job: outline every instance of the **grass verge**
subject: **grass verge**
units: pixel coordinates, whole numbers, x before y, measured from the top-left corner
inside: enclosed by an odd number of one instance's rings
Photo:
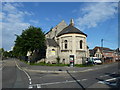
[[[30,64],[26,61],[22,60],[19,60],[29,65],[34,65],[45,66],[71,66],[68,64],[48,64],[43,62],[37,63],[30,63]],[[81,64],[76,64],[73,66],[78,67],[90,67],[95,66],[93,65],[89,64],[91,65]]]

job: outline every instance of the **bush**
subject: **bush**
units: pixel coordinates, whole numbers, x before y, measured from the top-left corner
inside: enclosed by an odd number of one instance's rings
[[[56,59],[58,64],[60,64],[60,58],[59,55]]]
[[[90,67],[95,65],[89,64],[91,65],[83,64],[75,64],[76,67]]]

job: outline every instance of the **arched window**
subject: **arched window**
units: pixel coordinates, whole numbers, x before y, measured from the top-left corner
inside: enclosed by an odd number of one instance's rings
[[[80,41],[80,49],[82,49],[82,45],[83,41],[81,39]]]
[[[67,49],[67,40],[64,41],[65,49]]]
[[[55,49],[52,49],[52,51],[55,51]]]

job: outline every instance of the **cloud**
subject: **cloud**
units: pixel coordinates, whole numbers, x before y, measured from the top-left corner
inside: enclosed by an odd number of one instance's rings
[[[15,38],[16,40],[15,34],[20,35],[22,31],[23,30],[27,28],[29,25],[30,27],[30,24],[25,22],[24,20],[26,16],[33,15],[31,12],[23,11],[19,10],[18,8],[22,6],[24,6],[20,3],[3,3],[2,8],[3,6],[2,11],[1,13],[0,11],[0,18],[2,18],[2,23],[0,20],[0,22],[2,25],[2,47],[6,49],[6,50],[10,50],[11,48],[14,44]]]
[[[117,13],[117,5],[118,7],[117,3],[108,3],[100,2],[102,3],[98,2],[100,3],[91,3],[86,6],[80,10],[82,12],[80,13],[84,15],[83,16],[78,18],[75,20],[76,24],[76,26],[82,30],[87,29],[85,28],[90,28],[95,27],[100,23],[105,21],[111,18],[114,18],[116,13]]]
[[[37,20],[30,20],[30,22],[34,24],[38,24],[40,22]]]

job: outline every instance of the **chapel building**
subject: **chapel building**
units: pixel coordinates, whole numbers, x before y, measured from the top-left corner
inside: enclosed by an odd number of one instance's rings
[[[76,64],[81,64],[85,63],[86,58],[90,57],[89,56],[89,52],[86,40],[87,36],[88,35],[84,33],[78,29],[74,26],[74,22],[72,18],[69,25],[66,24],[64,20],[61,21],[63,22],[61,22],[56,26],[50,30],[50,31],[46,33],[45,38],[46,36],[46,43],[47,47],[46,52],[46,63],[56,63],[57,61],[56,59],[59,55],[60,59],[60,63],[67,64],[73,63]]]

